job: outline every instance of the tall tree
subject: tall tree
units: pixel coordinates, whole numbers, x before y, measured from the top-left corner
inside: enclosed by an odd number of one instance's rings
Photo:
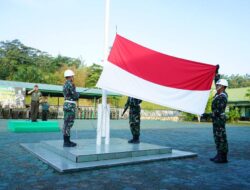
[[[250,75],[248,74],[244,75],[240,75],[236,74],[238,75],[229,75],[231,76],[226,75],[222,75],[223,78],[227,79],[229,84],[229,88],[234,88],[249,87],[250,85]]]
[[[86,80],[86,87],[95,87],[96,84],[102,72],[103,68],[102,66],[95,64],[94,64],[88,67],[88,76]]]
[[[86,80],[87,76],[87,68],[86,66],[82,66],[78,68],[75,67],[77,66],[73,66],[69,67],[68,65],[63,65],[59,70],[54,73],[54,76],[59,79],[57,81],[55,84],[61,85],[64,84],[65,80],[64,75],[64,71],[68,69],[70,69],[75,73],[74,82],[77,87],[84,87],[85,85]]]
[[[53,57],[46,53],[37,49],[26,46],[18,40],[14,40],[12,41],[0,42],[0,79],[7,80],[12,80],[28,82],[36,82],[36,83],[40,82],[44,83],[57,84],[61,77],[61,75],[56,75],[56,73],[62,68],[72,67],[77,69],[81,64],[81,60],[60,55]],[[80,85],[84,85],[83,81]]]

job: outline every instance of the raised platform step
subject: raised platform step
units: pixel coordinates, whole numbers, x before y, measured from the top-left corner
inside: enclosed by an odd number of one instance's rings
[[[164,160],[185,158],[196,157],[197,154],[190,152],[181,151],[177,150],[173,150],[170,148],[146,143],[134,144],[128,144],[126,139],[122,139],[115,138],[110,140],[110,144],[106,145],[96,146],[95,139],[76,140],[79,146],[71,148],[63,148],[62,144],[62,140],[44,141],[37,143],[29,143],[27,144],[23,143],[20,145],[30,152],[34,154],[40,159],[51,166],[55,169],[60,172],[78,171],[80,170],[95,169],[114,166],[120,165],[124,165],[155,161],[160,160]]]
[[[8,130],[12,132],[55,132],[60,131],[59,124],[59,122],[57,121],[42,121],[32,122],[29,120],[9,120],[8,123]]]
[[[79,140],[73,141],[77,143],[77,147],[73,148],[63,148],[63,140],[45,141],[41,141],[41,145],[45,148],[72,161],[77,163],[82,162],[95,161],[115,159],[134,157],[145,156],[149,155],[162,154],[171,153],[172,149],[168,147],[164,147],[156,145],[146,143],[134,144],[128,144],[127,140],[116,138],[112,138],[110,141],[110,145],[104,145],[96,146],[96,139],[89,139]]]

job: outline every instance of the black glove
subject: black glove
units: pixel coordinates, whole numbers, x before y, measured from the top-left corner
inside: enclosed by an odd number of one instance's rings
[[[216,65],[216,74],[220,73],[219,72],[219,70],[220,66],[218,65]]]
[[[212,117],[220,117],[221,113],[217,111],[216,111],[215,112],[214,111],[212,115],[214,116]]]

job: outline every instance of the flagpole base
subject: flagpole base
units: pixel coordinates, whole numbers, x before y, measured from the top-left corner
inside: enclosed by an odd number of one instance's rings
[[[110,105],[108,105],[98,104],[98,115],[97,126],[97,130],[96,145],[101,145],[102,143],[102,137],[105,137],[105,144],[108,145],[110,141]]]

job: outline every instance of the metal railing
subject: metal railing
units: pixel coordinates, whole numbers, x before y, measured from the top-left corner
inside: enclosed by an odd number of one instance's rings
[[[141,119],[150,120],[167,120],[178,121],[180,117],[181,116],[180,111],[168,110],[141,110]],[[30,117],[30,112],[29,108],[11,108],[13,109],[7,108],[0,108],[0,118],[5,119],[29,119]],[[78,107],[76,111],[76,119],[97,119],[97,108],[92,106],[81,106],[83,107]],[[48,116],[48,119],[63,119],[64,117],[63,107],[62,106],[56,107],[58,106],[51,106],[50,109]],[[114,120],[123,119],[128,119],[129,115],[129,111],[126,112],[123,117],[121,116],[123,111],[123,109],[121,108],[117,108],[111,107],[110,112],[110,119]],[[40,120],[42,116],[42,112],[41,109],[39,109],[38,117]]]

